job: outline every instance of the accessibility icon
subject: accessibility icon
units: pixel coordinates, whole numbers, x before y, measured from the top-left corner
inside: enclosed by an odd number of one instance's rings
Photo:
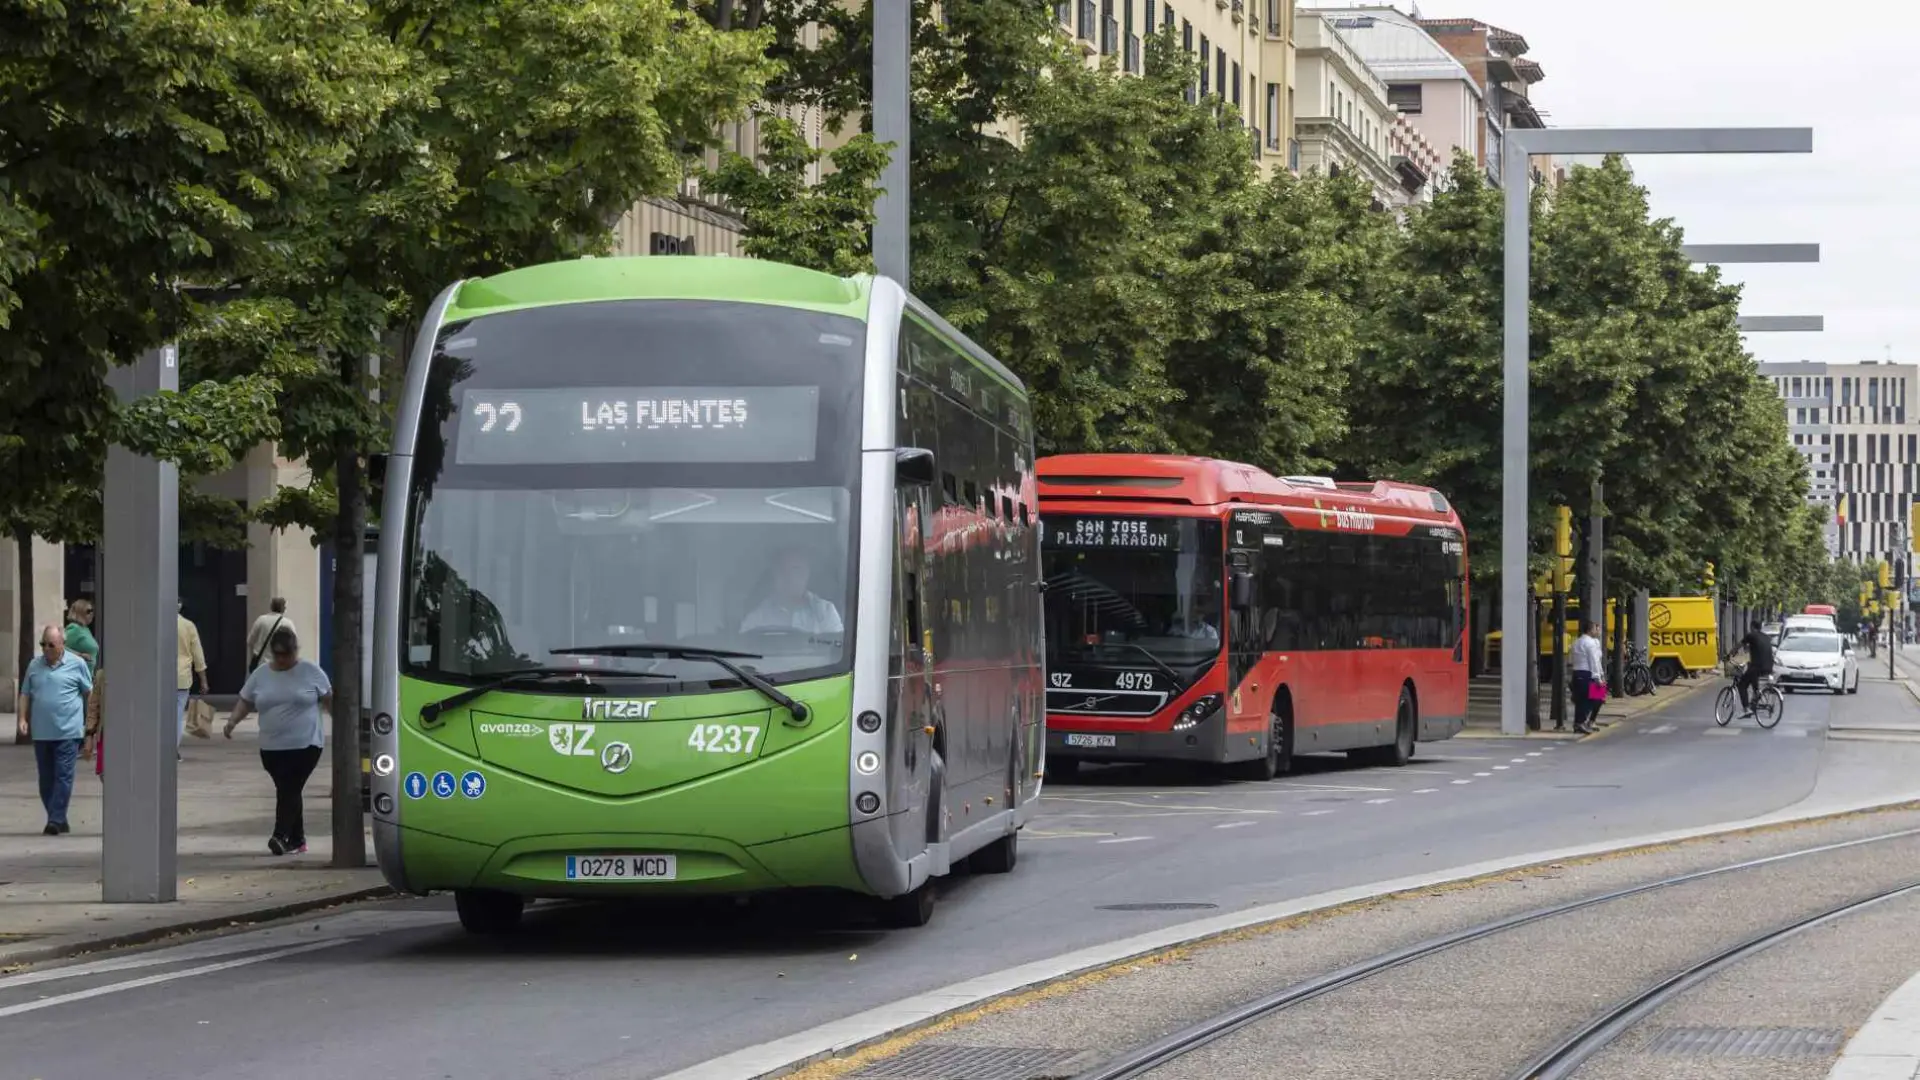
[[[404,781],[404,789],[407,796],[411,799],[420,799],[426,795],[428,784],[426,776],[419,771],[409,772]]]
[[[485,793],[486,783],[484,776],[479,771],[469,771],[462,776],[462,792],[467,798],[478,799]]]
[[[435,774],[432,780],[432,789],[437,798],[445,799],[453,797],[456,791],[456,783],[453,774],[447,771],[440,771]]]

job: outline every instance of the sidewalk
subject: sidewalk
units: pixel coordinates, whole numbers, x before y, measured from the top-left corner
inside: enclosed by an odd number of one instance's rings
[[[88,760],[79,762],[67,836],[46,837],[31,745],[0,744],[0,972],[26,962],[238,922],[268,918],[386,891],[377,869],[331,870],[328,825],[331,783],[325,758],[306,787],[305,813],[311,850],[305,856],[275,857],[265,847],[273,816],[273,790],[257,756],[257,733],[250,723],[227,742],[216,730],[212,740],[187,739],[179,766],[178,901],[161,904],[102,904],[100,870],[102,812],[101,783]],[[13,732],[15,717],[0,713],[0,731]]]
[[[1609,697],[1602,707],[1597,719],[1599,730],[1593,735],[1579,735],[1569,730],[1562,732],[1552,730],[1549,689],[1543,687],[1539,716],[1544,730],[1528,732],[1526,738],[1571,741],[1603,735],[1623,722],[1667,708],[1719,683],[1714,675],[1698,675],[1691,678],[1681,678],[1669,686],[1657,687],[1655,693],[1636,697]],[[1483,676],[1470,681],[1468,721],[1459,738],[1491,738],[1514,737],[1503,735],[1499,725],[1497,676]],[[1572,704],[1568,701],[1570,727]]]

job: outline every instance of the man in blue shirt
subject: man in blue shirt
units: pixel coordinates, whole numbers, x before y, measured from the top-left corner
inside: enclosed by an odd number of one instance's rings
[[[31,661],[22,684],[18,726],[21,734],[30,736],[34,744],[40,795],[47,818],[44,835],[55,835],[71,832],[67,817],[80,741],[84,735],[87,699],[93,688],[89,662],[67,650],[61,628],[47,624],[40,631],[40,655]]]

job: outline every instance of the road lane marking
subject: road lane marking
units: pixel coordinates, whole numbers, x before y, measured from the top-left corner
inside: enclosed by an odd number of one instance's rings
[[[1535,751],[1533,752],[1527,752],[1526,757],[1540,757],[1542,752]]]
[[[340,938],[300,945],[173,972],[169,972],[12,1005],[0,1007],[0,1019],[124,991],[152,986],[195,976],[214,973],[345,944],[356,939]]]
[[[1451,781],[1451,784],[1456,785],[1464,785],[1471,784],[1472,780],[1462,779],[1458,779]]]
[[[1320,816],[1334,813],[1334,810],[1316,810],[1304,812],[1302,816]]]
[[[1490,772],[1477,772],[1473,774],[1475,777],[1484,778],[1492,776]]]
[[[1120,837],[1111,839],[1096,841],[1100,844],[1120,844],[1144,841],[1153,838],[1146,836],[1132,836],[1130,837]]]
[[[1250,821],[1236,821],[1216,825],[1214,828],[1219,829],[1229,829],[1250,826],[1257,823]]]
[[[1527,763],[1527,759],[1524,757],[1518,757],[1510,759],[1510,763],[1519,764]]]
[[[1026,838],[1040,840],[1062,838],[1084,838],[1114,836],[1113,832],[1107,832],[1080,830],[1050,830],[1030,828],[1022,830]]]
[[[1377,805],[1389,803],[1394,800],[1390,798],[1379,798],[1377,799],[1364,800],[1368,805]]]
[[[1497,765],[1492,767],[1494,771],[1501,771],[1510,769],[1510,765]]]
[[[1417,794],[1435,793],[1440,789],[1434,788],[1426,788],[1424,789],[1417,789],[1412,793]]]
[[[1392,788],[1335,784],[1324,784],[1296,781],[1284,781],[1279,786],[1285,789],[1298,789],[1355,792],[1363,793],[1386,792],[1396,790]]]
[[[1678,729],[1676,724],[1670,723],[1664,723],[1643,733],[1659,735],[1675,733]]]

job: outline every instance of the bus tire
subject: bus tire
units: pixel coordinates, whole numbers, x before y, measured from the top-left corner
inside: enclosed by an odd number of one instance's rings
[[[1678,661],[1671,657],[1663,657],[1653,660],[1652,671],[1655,681],[1662,686],[1672,685],[1680,676],[1682,669]]]
[[[969,856],[968,867],[973,873],[992,874],[1010,873],[1017,865],[1019,832],[1016,830],[996,840]]]
[[[879,901],[879,920],[884,927],[895,929],[910,929],[924,926],[931,921],[937,898],[934,884],[930,879],[913,891]]]
[[[1229,763],[1224,770],[1228,778],[1248,782],[1264,782],[1272,780],[1291,765],[1291,721],[1277,709],[1270,717],[1269,739],[1266,753],[1261,757],[1246,761]]]
[[[1417,727],[1417,711],[1411,690],[1403,685],[1397,706],[1394,741],[1390,745],[1371,747],[1349,753],[1357,761],[1377,766],[1400,767],[1408,765],[1414,756]]]
[[[455,891],[456,910],[462,927],[470,933],[489,936],[507,934],[516,930],[521,923],[526,904],[525,898],[514,894],[492,890],[464,889]]]

